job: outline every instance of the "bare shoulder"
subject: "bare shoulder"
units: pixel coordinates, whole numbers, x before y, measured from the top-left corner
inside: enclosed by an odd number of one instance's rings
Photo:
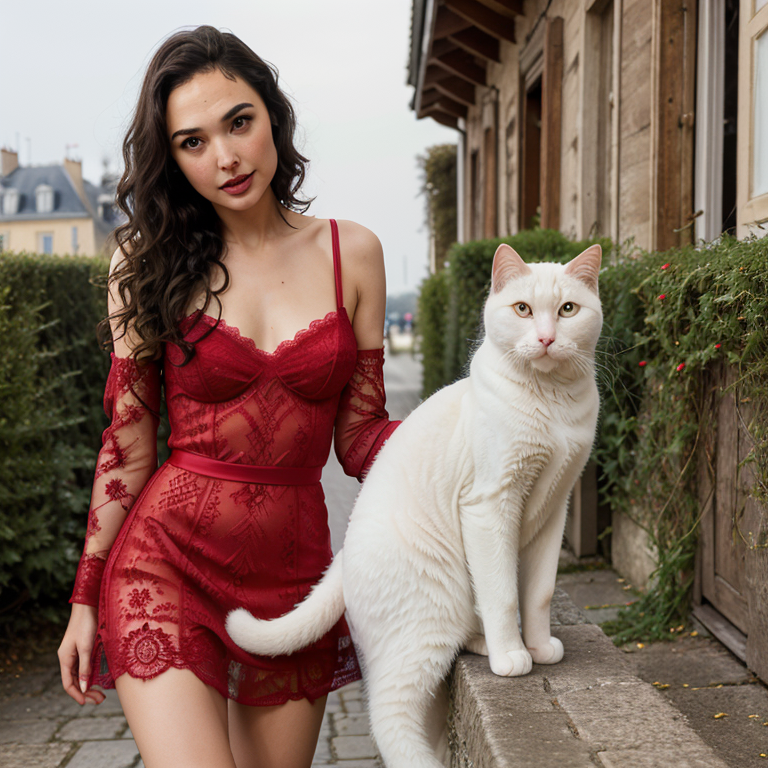
[[[359,349],[370,349],[379,348],[383,342],[383,329],[386,300],[386,288],[383,249],[378,237],[366,227],[350,221],[338,221],[345,303],[349,312],[350,310]]]
[[[111,258],[109,271],[112,275],[125,261],[127,256],[131,251],[130,244],[125,244],[125,245],[117,247]]]
[[[342,265],[345,282],[349,279],[353,282],[359,294],[366,292],[384,290],[384,260],[383,249],[378,237],[370,229],[351,221],[338,221]]]

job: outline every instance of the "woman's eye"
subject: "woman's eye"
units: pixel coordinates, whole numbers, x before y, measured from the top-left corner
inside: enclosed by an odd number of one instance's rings
[[[181,145],[182,148],[195,149],[200,145],[200,140],[195,137],[190,137],[185,140]]]
[[[559,311],[559,314],[564,317],[570,317],[576,314],[578,310],[578,306],[571,302],[567,302],[563,304]]]
[[[520,302],[513,305],[514,311],[521,317],[527,317],[531,315],[531,310],[529,306],[522,302]]]
[[[246,126],[250,122],[251,118],[247,116],[237,116],[233,121],[232,125],[233,129],[237,130],[242,128]]]

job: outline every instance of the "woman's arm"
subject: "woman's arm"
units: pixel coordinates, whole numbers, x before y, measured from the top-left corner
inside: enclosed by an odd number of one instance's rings
[[[350,380],[342,392],[335,424],[335,451],[345,473],[363,480],[379,450],[400,422],[390,420],[385,406],[386,400],[383,377],[383,331],[386,308],[386,290],[383,251],[378,238],[366,228],[351,222],[341,222],[339,227],[343,285],[346,307],[351,319],[358,346],[357,364]]]
[[[142,489],[157,467],[156,441],[160,400],[160,370],[158,362],[138,363],[131,353],[137,341],[130,333],[121,335],[113,324],[113,351],[111,367],[105,389],[104,409],[112,421],[104,433],[95,473],[84,549],[77,575],[74,592],[70,602],[97,606],[103,566],[125,518]],[[123,307],[116,286],[111,284],[108,299],[108,315],[112,316]],[[118,250],[112,260],[110,275],[120,265],[122,253]]]
[[[156,468],[157,415],[160,407],[160,373],[158,364],[153,362],[143,366],[137,364],[131,353],[136,341],[129,335],[119,338],[118,329],[113,326],[114,350],[111,368],[105,389],[104,408],[112,422],[103,435],[103,443],[98,457],[84,549],[77,572],[73,594],[70,620],[58,652],[63,686],[69,695],[81,705],[87,700],[99,703],[105,698],[100,691],[86,689],[90,675],[90,659],[97,629],[99,593],[106,558],[133,503]],[[108,299],[109,314],[112,315],[122,307],[116,287],[111,287]],[[122,252],[113,257],[110,274],[120,265]]]

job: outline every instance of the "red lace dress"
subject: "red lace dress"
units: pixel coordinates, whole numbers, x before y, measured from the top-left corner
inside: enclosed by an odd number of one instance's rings
[[[332,222],[338,308],[269,354],[225,324],[198,312],[183,321],[185,337],[196,342],[194,358],[183,367],[181,349],[168,345],[162,365],[138,366],[132,358],[113,357],[104,403],[111,420],[99,455],[84,548],[71,601],[98,606],[99,618],[89,683],[111,688],[119,675],[150,679],[171,667],[186,668],[227,697],[249,705],[272,705],[299,698],[315,699],[361,676],[344,618],[317,643],[288,657],[256,657],[236,647],[223,626],[228,612],[242,605],[260,619],[281,616],[304,598],[332,558],[323,491],[318,480],[306,476],[327,462],[335,427],[335,450],[346,472],[360,479],[397,423],[388,421],[382,379],[383,350],[358,351],[352,327],[342,303],[337,230]],[[174,465],[174,456],[190,454],[228,464],[284,468],[285,484],[245,482],[197,473]],[[156,432],[162,379],[171,427],[172,459],[156,469]]]

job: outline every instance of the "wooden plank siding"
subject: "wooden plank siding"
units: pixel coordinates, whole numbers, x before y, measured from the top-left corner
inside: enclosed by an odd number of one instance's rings
[[[693,242],[693,161],[696,27],[696,4],[687,0],[663,0],[655,4],[656,15],[654,47],[656,54],[654,83],[656,83],[655,110],[654,163],[653,246],[660,251]]]
[[[563,52],[564,21],[562,17],[548,17],[546,21],[546,28],[544,46],[544,65],[542,79],[541,122],[541,163],[540,180],[541,224],[542,228],[560,229],[562,122],[563,76],[564,67]]]
[[[620,217],[618,236],[620,243],[632,237],[640,247],[651,247],[651,221],[650,189],[651,167],[651,111],[653,3],[646,0],[624,0],[621,21],[622,44],[620,74],[621,80],[621,100],[619,114],[619,161],[620,173],[618,189]]]
[[[582,35],[584,12],[582,3],[564,3],[561,7],[564,22],[561,137],[560,212],[559,228],[570,236],[579,236],[580,174],[582,145],[581,136],[581,117],[582,113],[581,90],[582,71],[585,54],[582,48]]]

